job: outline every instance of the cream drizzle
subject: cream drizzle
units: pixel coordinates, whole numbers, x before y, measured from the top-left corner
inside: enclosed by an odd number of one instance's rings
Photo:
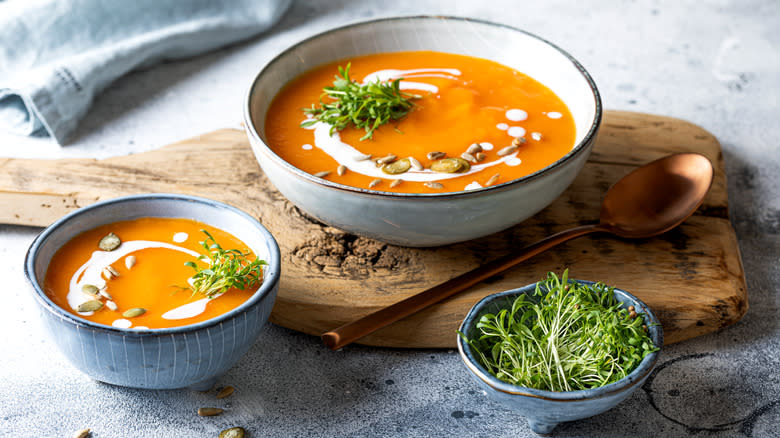
[[[364,154],[351,145],[342,141],[339,133],[335,131],[331,134],[331,125],[322,122],[318,122],[305,128],[314,131],[314,145],[329,155],[341,165],[345,166],[351,171],[375,178],[391,178],[392,176],[381,171],[372,160],[357,161],[353,158]],[[437,68],[423,68],[406,70],[388,69],[376,71],[365,76],[362,83],[373,82],[377,80],[386,81],[401,78],[410,78],[435,77],[456,80],[462,73],[459,69]],[[451,174],[435,172],[429,169],[419,170],[412,169],[403,174],[403,179],[407,181],[420,182],[429,182],[449,179],[476,173],[488,168],[502,163],[519,162],[519,159],[513,160],[517,156],[516,152],[493,161],[472,165],[468,172]],[[420,82],[411,82],[404,80],[399,83],[399,88],[405,90],[422,90],[437,93],[439,88],[434,85]],[[485,148],[485,143],[481,143],[486,151],[492,149],[492,144]]]
[[[344,165],[351,171],[368,176],[387,179],[394,177],[381,171],[372,160],[357,161],[353,158],[363,154],[349,144],[342,142],[338,132],[330,133],[331,125],[321,122],[317,122],[312,126],[315,138],[315,145],[329,155],[339,163]],[[509,161],[517,155],[516,151],[515,153],[502,157],[498,160],[472,165],[469,171],[462,173],[455,173],[451,174],[435,172],[429,169],[419,170],[411,169],[403,174],[402,178],[406,181],[423,182],[444,180],[477,173],[487,168]]]
[[[186,253],[196,257],[200,255],[197,252],[181,247],[163,242],[153,241],[127,241],[122,243],[118,248],[113,251],[97,251],[93,252],[89,260],[80,267],[73,275],[69,283],[69,290],[67,296],[67,300],[69,305],[73,310],[77,309],[79,305],[91,299],[82,293],[81,288],[86,284],[90,284],[102,289],[106,285],[106,281],[102,278],[101,273],[106,267],[114,263],[120,259],[134,252],[149,248],[166,248]],[[95,312],[84,312],[80,315],[91,315]]]
[[[409,78],[436,77],[455,80],[462,74],[460,70],[456,69],[438,68],[425,68],[421,69],[414,69],[406,70],[388,69],[376,71],[364,77],[363,82],[365,84],[378,81],[384,82],[401,78],[404,80],[399,83],[399,89],[410,89],[428,91],[432,93],[438,93],[438,87],[432,84],[417,82],[413,82],[405,80]]]

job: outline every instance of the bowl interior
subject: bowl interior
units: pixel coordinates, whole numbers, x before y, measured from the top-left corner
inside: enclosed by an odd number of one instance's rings
[[[623,388],[632,384],[651,371],[658,356],[659,351],[647,355],[632,373],[619,381],[594,389],[560,392],[541,390],[513,385],[500,380],[488,372],[479,361],[471,346],[459,336],[458,345],[461,355],[470,370],[486,383],[497,390],[508,393],[543,397],[548,399],[569,400],[585,399],[591,397],[596,393],[619,391]],[[460,327],[460,331],[470,338],[478,337],[478,330],[475,325],[483,315],[490,313],[496,313],[503,309],[511,308],[516,297],[523,294],[530,295],[534,292],[536,285],[532,284],[524,287],[487,296],[475,305],[469,312]],[[658,319],[644,303],[626,291],[615,288],[614,293],[616,298],[625,308],[632,304],[638,313],[643,315],[650,339],[658,347],[663,346],[663,331]],[[596,282],[569,279],[569,281],[592,285]]]
[[[57,250],[76,235],[98,226],[114,222],[145,217],[185,218],[199,221],[231,233],[245,243],[258,257],[268,261],[263,284],[253,296],[237,308],[215,319],[219,319],[252,304],[270,289],[270,285],[278,280],[279,272],[279,249],[272,235],[256,220],[247,214],[231,206],[204,198],[182,195],[154,194],[123,197],[97,203],[78,210],[60,219],[45,229],[35,240],[29,249],[25,263],[25,272],[37,295],[48,308],[64,316],[91,326],[103,327],[108,329],[123,330],[89,321],[69,313],[54,303],[43,290],[42,284],[49,262]],[[155,331],[179,329],[175,327],[170,329],[151,329]],[[138,330],[128,330],[132,333],[138,333]],[[196,326],[213,320],[191,325]]]
[[[550,43],[536,36],[507,26],[470,19],[446,17],[402,17],[360,23],[332,30],[308,39],[292,47],[271,61],[260,73],[250,89],[248,107],[248,124],[265,144],[265,119],[269,105],[279,89],[292,79],[319,65],[354,56],[386,52],[430,50],[479,57],[500,63],[529,75],[555,92],[568,106],[574,118],[576,129],[575,147],[581,144],[596,127],[600,113],[600,99],[595,85],[582,66],[569,55]]]

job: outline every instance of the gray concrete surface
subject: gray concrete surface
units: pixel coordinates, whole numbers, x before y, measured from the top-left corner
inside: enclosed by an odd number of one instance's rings
[[[103,157],[142,151],[217,128],[238,126],[245,87],[255,71],[280,50],[302,38],[337,25],[373,17],[425,13],[470,16],[510,24],[544,36],[569,51],[589,69],[600,88],[606,108],[650,112],[688,119],[714,133],[722,143],[727,170],[731,217],[737,233],[745,267],[751,308],[741,322],[725,330],[665,348],[655,379],[616,408],[599,416],[557,427],[553,436],[649,436],[763,437],[780,435],[780,330],[777,323],[780,276],[780,112],[777,107],[780,82],[780,2],[773,0],[735,1],[604,1],[593,2],[447,1],[340,1],[298,2],[272,32],[248,42],[192,60],[161,65],[123,78],[97,99],[72,146],[58,147],[45,138],[20,138],[0,133],[0,157]],[[533,437],[523,418],[488,399],[471,380],[455,351],[425,351],[354,347],[333,353],[315,338],[271,325],[244,359],[220,381],[238,388],[233,397],[215,403],[212,395],[185,391],[144,391],[119,388],[91,381],[68,365],[39,327],[36,307],[25,286],[21,268],[25,250],[40,229],[0,225],[0,273],[3,310],[0,325],[0,437],[64,437],[81,428],[92,427],[95,437],[216,437],[219,430],[236,424],[246,427],[253,437],[337,436],[342,437],[388,436],[409,437],[430,436]],[[194,410],[205,405],[225,407],[228,411],[220,417],[198,418]]]

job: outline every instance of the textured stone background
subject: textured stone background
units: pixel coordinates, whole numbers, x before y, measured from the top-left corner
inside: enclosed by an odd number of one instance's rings
[[[687,119],[714,133],[722,142],[729,181],[730,213],[737,233],[745,267],[751,308],[741,322],[720,332],[665,348],[653,380],[616,408],[594,418],[558,426],[554,436],[777,436],[780,422],[780,330],[777,323],[780,276],[780,128],[778,104],[780,74],[780,1],[553,1],[549,2],[491,1],[299,1],[272,32],[248,42],[184,62],[169,63],[128,75],[98,97],[71,146],[58,147],[46,138],[23,138],[0,134],[0,157],[103,157],[142,151],[218,128],[238,126],[245,88],[257,69],[278,52],[304,37],[345,23],[382,16],[417,14],[446,14],[476,17],[508,24],[539,34],[563,47],[587,67],[600,87],[605,107],[662,114]],[[144,391],[119,388],[91,381],[67,364],[39,328],[36,306],[26,288],[21,269],[24,253],[39,229],[0,225],[0,271],[4,309],[0,324],[0,431],[1,437],[68,436],[74,430],[91,426],[95,437],[175,437],[216,436],[219,430],[236,424],[246,427],[253,436],[472,436],[517,437],[533,436],[524,419],[488,399],[472,382],[455,351],[420,351],[354,347],[333,353],[316,338],[270,325],[249,353],[220,382],[238,387],[233,397],[215,403],[212,395],[185,391]],[[193,412],[206,404],[228,408],[221,417],[199,418]]]

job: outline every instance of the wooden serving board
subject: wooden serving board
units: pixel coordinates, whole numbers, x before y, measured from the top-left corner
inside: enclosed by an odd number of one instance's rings
[[[701,208],[682,226],[660,237],[638,241],[621,240],[600,234],[571,241],[424,311],[397,322],[361,340],[363,344],[396,347],[454,347],[458,325],[470,307],[487,294],[525,285],[543,278],[546,272],[569,268],[571,278],[599,280],[627,290],[641,298],[655,311],[663,323],[666,343],[674,343],[720,329],[739,320],[747,310],[747,295],[742,264],[734,231],[728,219],[726,180],[719,142],[709,133],[697,126],[678,119],[630,112],[606,111],[594,152],[575,182],[554,203],[529,220],[506,231],[469,242],[431,249],[402,248],[351,235],[311,219],[274,190],[258,166],[243,131],[223,129],[149,152],[100,160],[88,159],[39,160],[0,158],[0,223],[45,226],[74,209],[102,199],[147,192],[168,192],[198,195],[226,202],[255,215],[277,237],[282,253],[281,287],[270,321],[309,334],[318,335],[560,230],[597,221],[601,199],[611,184],[638,166],[674,152],[693,151],[706,155],[715,165],[715,181]]]

